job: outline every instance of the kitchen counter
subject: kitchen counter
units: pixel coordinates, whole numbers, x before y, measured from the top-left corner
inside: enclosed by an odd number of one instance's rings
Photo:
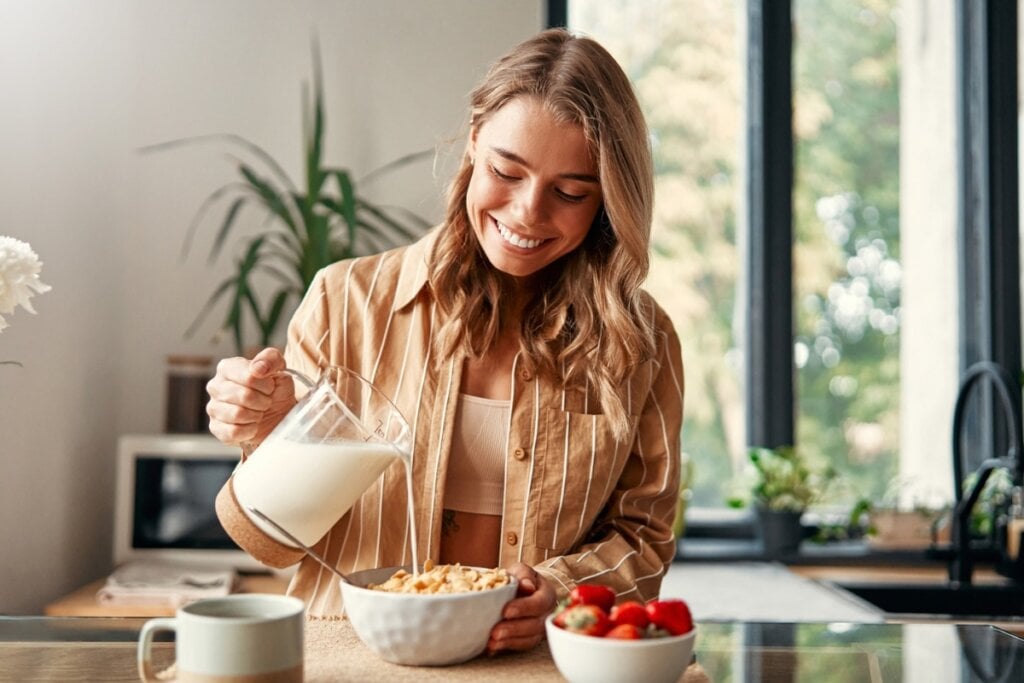
[[[697,663],[711,681],[828,681],[832,683],[863,683],[1011,681],[1024,680],[1024,641],[992,626],[940,624],[774,623],[720,622],[698,622]],[[136,681],[135,642],[143,619],[10,617],[0,619],[0,681]],[[487,681],[553,682],[562,681],[544,644],[530,652],[479,658],[458,666],[441,668],[405,667],[384,663],[364,647],[346,621],[310,620],[306,630],[305,680],[309,683],[348,681]],[[158,663],[169,662],[174,654],[170,643],[158,643],[154,648]]]

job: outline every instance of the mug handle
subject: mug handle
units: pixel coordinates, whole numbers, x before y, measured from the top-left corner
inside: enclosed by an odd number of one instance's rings
[[[144,624],[139,637],[137,655],[138,672],[141,680],[147,683],[165,683],[156,677],[151,659],[151,647],[155,634],[162,631],[169,631],[176,632],[176,618],[156,618],[149,620]]]

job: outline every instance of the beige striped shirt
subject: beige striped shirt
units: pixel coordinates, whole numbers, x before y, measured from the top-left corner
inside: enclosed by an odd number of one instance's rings
[[[594,582],[609,585],[623,598],[647,600],[656,596],[675,549],[672,526],[678,498],[683,374],[679,340],[665,312],[647,297],[657,333],[657,357],[642,366],[623,387],[631,423],[629,439],[618,443],[592,392],[565,388],[514,363],[499,554],[501,567],[521,561],[537,568],[552,584],[561,599],[577,583]],[[291,322],[286,353],[288,365],[315,377],[323,365],[343,365],[364,375],[389,395],[411,424],[414,435],[412,466],[419,561],[438,560],[445,481],[464,356],[435,360],[435,336],[440,327],[434,294],[427,281],[427,262],[436,231],[415,244],[373,256],[339,262],[319,272]],[[396,461],[315,546],[344,572],[410,563],[405,467]],[[311,615],[333,615],[341,612],[340,592],[333,576],[314,561],[264,535],[239,508],[229,481],[217,500],[218,515],[227,530],[246,551],[267,565],[282,567],[301,561],[288,591],[306,601]]]

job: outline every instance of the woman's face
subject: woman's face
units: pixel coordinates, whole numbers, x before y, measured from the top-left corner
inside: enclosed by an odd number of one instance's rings
[[[538,99],[522,96],[511,100],[470,133],[469,152],[474,164],[466,200],[466,206],[473,229],[490,263],[501,272],[517,277],[530,276],[577,248],[583,241],[602,203],[602,194],[595,161],[592,157],[581,126],[558,122]]]

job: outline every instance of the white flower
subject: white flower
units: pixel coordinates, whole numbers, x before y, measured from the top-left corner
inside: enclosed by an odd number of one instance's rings
[[[31,297],[38,293],[43,293],[50,290],[50,286],[44,284],[38,279],[42,264],[28,243],[9,237],[0,235],[0,332],[8,326],[3,316],[12,314],[18,305],[31,313],[35,313],[30,302]]]

